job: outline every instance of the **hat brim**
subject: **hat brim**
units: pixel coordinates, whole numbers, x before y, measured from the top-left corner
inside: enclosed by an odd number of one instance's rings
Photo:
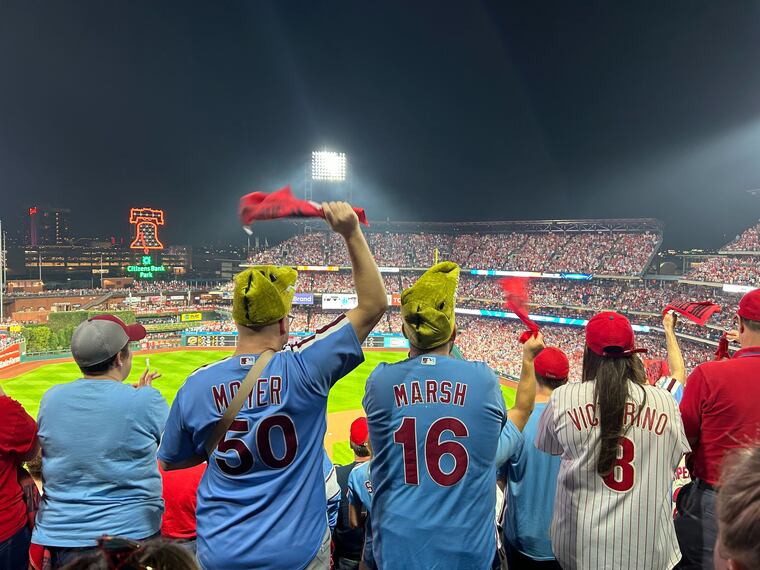
[[[141,340],[145,338],[147,334],[147,332],[143,325],[136,323],[135,324],[127,325],[126,328],[126,332],[130,341],[132,342]]]

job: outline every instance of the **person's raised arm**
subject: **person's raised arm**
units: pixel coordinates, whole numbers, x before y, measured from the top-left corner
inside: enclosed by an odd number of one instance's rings
[[[382,317],[387,308],[387,298],[382,278],[365,238],[359,226],[358,217],[349,204],[345,202],[331,202],[322,204],[326,220],[331,229],[342,236],[346,244],[351,262],[354,283],[358,301],[357,307],[348,311],[346,314],[353,327],[360,342],[363,342]]]
[[[544,347],[544,342],[542,334],[538,333],[536,337],[531,336],[523,345],[523,359],[520,379],[518,386],[514,405],[508,412],[508,417],[511,422],[514,423],[518,430],[522,431],[528,420],[533,410],[534,406],[536,391],[536,381],[534,363],[535,358]]]
[[[677,315],[671,311],[668,311],[663,318],[663,326],[665,333],[668,366],[670,372],[670,376],[682,384],[686,384],[686,371],[684,361],[677,339],[675,332],[675,326],[677,322]]]

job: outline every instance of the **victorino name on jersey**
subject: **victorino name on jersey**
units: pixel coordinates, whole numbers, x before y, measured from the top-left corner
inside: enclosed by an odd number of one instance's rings
[[[635,427],[652,432],[659,436],[663,435],[668,422],[668,415],[646,405],[637,416],[638,408],[633,402],[627,402],[625,408],[623,424],[625,428],[635,425]],[[589,430],[599,425],[599,420],[596,414],[596,405],[592,403],[587,403],[582,405],[574,407],[566,412],[576,430],[578,431]]]

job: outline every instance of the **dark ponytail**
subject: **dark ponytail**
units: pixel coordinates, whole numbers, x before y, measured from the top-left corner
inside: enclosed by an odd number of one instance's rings
[[[584,355],[582,382],[596,380],[594,388],[594,400],[600,427],[599,453],[596,472],[601,476],[607,476],[611,471],[616,460],[619,439],[624,433],[624,418],[625,408],[629,393],[627,379],[631,380],[634,384],[643,385],[647,383],[646,373],[642,362],[636,354],[630,356],[614,358],[608,357],[601,357],[586,347]],[[637,415],[641,413],[646,400],[645,391]]]

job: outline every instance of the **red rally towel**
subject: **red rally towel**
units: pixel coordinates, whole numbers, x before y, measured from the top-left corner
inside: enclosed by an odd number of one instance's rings
[[[730,354],[728,349],[729,343],[726,332],[724,332],[719,340],[718,347],[715,353],[715,360],[721,360],[725,359],[730,358]]]
[[[520,343],[525,343],[531,336],[536,337],[540,327],[528,317],[527,306],[529,297],[527,284],[529,278],[519,277],[509,277],[498,280],[505,294],[505,303],[506,307],[516,314],[521,321],[527,326],[528,330],[522,333],[519,340]]]
[[[281,189],[269,194],[262,192],[253,192],[240,198],[239,211],[240,220],[245,227],[258,220],[269,220],[287,217],[325,217],[320,205],[315,202],[294,198],[289,185]],[[369,225],[363,208],[353,208],[362,224]]]
[[[672,310],[684,316],[694,322],[703,326],[712,314],[721,311],[721,307],[709,301],[702,302],[676,302],[668,304],[663,311],[663,316],[667,311]]]

